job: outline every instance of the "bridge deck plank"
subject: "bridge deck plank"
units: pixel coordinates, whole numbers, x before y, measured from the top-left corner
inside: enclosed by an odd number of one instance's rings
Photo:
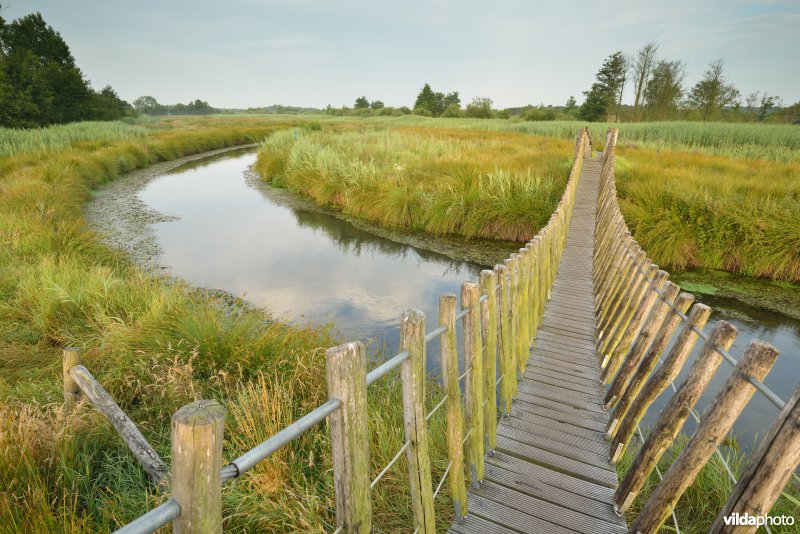
[[[603,389],[598,368],[592,271],[593,233],[601,161],[595,159],[584,162],[566,247],[548,303],[509,417],[502,417],[498,424],[498,446],[494,455],[487,457],[484,482],[480,489],[469,491],[469,515],[465,521],[452,523],[451,532],[462,534],[490,532],[578,532],[623,533],[627,528],[624,519],[614,515],[612,501],[618,475],[608,461],[608,443],[602,437],[609,416],[601,407]]]

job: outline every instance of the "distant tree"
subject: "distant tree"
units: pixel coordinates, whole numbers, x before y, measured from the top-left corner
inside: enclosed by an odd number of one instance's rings
[[[574,96],[570,96],[566,102],[564,112],[570,115],[576,115],[578,107],[577,106],[576,100]]]
[[[354,109],[368,109],[370,106],[369,102],[365,96],[361,96],[355,99]]]
[[[473,118],[492,118],[492,105],[493,101],[489,98],[485,97],[475,97],[466,108],[466,116]]]
[[[457,91],[455,91],[446,94],[443,99],[442,104],[443,108],[446,109],[453,105],[460,108],[461,102],[459,94]]]
[[[647,110],[649,118],[657,120],[665,120],[671,112],[677,109],[678,104],[684,93],[683,82],[686,76],[685,65],[680,61],[670,61],[662,60],[657,62],[653,69],[652,74],[645,88],[643,97],[644,106]]]
[[[166,114],[168,110],[166,106],[159,104],[153,96],[145,95],[133,100],[132,104],[135,110],[140,114],[153,115],[161,115]]]
[[[370,103],[369,107],[375,110],[379,109],[383,109],[385,106],[383,102],[379,100],[375,100]]]
[[[653,70],[657,62],[657,55],[658,45],[653,42],[649,42],[640,48],[632,59],[631,65],[632,81],[634,89],[634,104],[633,117],[636,122],[641,119],[644,100],[644,93],[651,76]]]
[[[443,113],[442,113],[441,117],[450,118],[455,118],[461,116],[461,110],[459,105],[455,103],[450,103],[447,107]]]
[[[89,118],[96,120],[116,120],[122,117],[136,115],[135,109],[129,104],[119,98],[117,94],[111,86],[106,86],[99,92],[93,92],[90,108]]]
[[[435,92],[431,89],[430,85],[426,83],[415,100],[414,109],[425,109],[433,116],[437,117],[443,114],[446,109],[452,104],[460,106],[460,98],[458,92],[453,92],[446,94],[439,92]]]
[[[580,119],[592,121],[607,120],[612,112],[619,104],[626,77],[627,67],[627,61],[623,53],[618,51],[610,55],[605,61],[596,75],[597,82],[594,83],[589,91],[584,92],[586,99],[581,107],[579,114]]]
[[[790,124],[800,124],[800,100],[798,102],[792,105],[781,110],[779,115],[782,122]]]
[[[775,107],[781,105],[781,99],[776,96],[769,96],[765,90],[761,95],[757,118],[760,122],[764,122],[767,117]]]
[[[723,60],[719,59],[712,62],[702,78],[691,90],[688,96],[688,104],[699,110],[703,121],[711,120],[717,116],[722,109],[737,102],[740,95],[739,91],[731,84],[727,83],[723,70]]]

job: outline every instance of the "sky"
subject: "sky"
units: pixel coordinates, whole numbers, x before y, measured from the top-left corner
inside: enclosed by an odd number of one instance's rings
[[[563,105],[571,94],[581,102],[603,60],[616,50],[631,54],[648,41],[658,42],[660,58],[686,61],[688,86],[698,82],[711,61],[723,57],[727,77],[744,95],[761,90],[780,97],[787,106],[800,100],[800,1],[673,0],[669,2],[617,1],[610,0],[541,2],[534,0],[481,2],[448,0],[389,2],[358,0],[319,1],[219,0],[102,1],[94,0],[0,0],[2,17],[9,21],[36,11],[65,38],[79,66],[95,88],[111,85],[127,101],[147,94],[166,104],[201,99],[216,107],[241,108],[278,104],[315,107],[351,105],[360,95],[393,106],[411,106],[424,83],[441,92],[459,91],[463,105],[475,97],[490,97],[497,108],[544,104]],[[625,102],[633,102],[632,92],[626,91]]]

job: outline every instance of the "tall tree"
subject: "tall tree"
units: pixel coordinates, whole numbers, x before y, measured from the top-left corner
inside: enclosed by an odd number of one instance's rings
[[[638,122],[641,118],[644,99],[644,92],[653,70],[656,64],[658,45],[653,42],[649,42],[640,48],[632,59],[631,65],[632,81],[634,89],[634,120]]]
[[[686,76],[685,65],[680,61],[670,61],[662,60],[657,62],[653,68],[652,73],[643,93],[643,107],[647,110],[648,118],[656,120],[665,120],[677,108],[678,104],[684,93],[683,82]]]
[[[467,116],[473,118],[492,118],[492,106],[493,102],[490,98],[484,97],[475,97],[467,106],[465,111]]]
[[[597,82],[594,83],[589,91],[584,92],[586,99],[581,107],[579,114],[580,119],[592,121],[607,120],[612,112],[618,112],[619,106],[628,68],[626,59],[623,52],[619,51],[610,55],[605,61],[596,75]]]
[[[731,84],[727,83],[723,68],[724,64],[722,58],[712,62],[702,78],[691,90],[688,96],[688,103],[699,110],[703,121],[711,120],[717,116],[724,107],[734,104],[738,99],[741,93]]]
[[[460,99],[458,91],[446,94],[439,92],[434,92],[427,82],[415,99],[414,110],[425,110],[435,117],[439,116],[449,107],[454,104],[460,107]]]
[[[357,109],[368,109],[370,105],[368,100],[365,96],[361,96],[355,99],[354,108]]]

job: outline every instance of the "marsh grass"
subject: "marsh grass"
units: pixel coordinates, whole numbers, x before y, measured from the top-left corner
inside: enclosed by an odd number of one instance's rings
[[[275,133],[261,145],[256,168],[264,179],[276,185],[307,196],[318,202],[390,228],[407,228],[431,233],[521,241],[529,240],[548,219],[563,191],[571,163],[571,146],[569,142],[551,138],[535,138],[506,133],[432,129],[331,128],[320,131],[286,130]]]
[[[685,492],[675,507],[675,514],[681,531],[690,534],[702,534],[708,532],[717,515],[727,501],[733,489],[733,484],[720,458],[715,454],[703,468],[693,483]],[[785,490],[789,497],[781,496],[771,510],[769,515],[787,515],[796,517],[800,511],[797,498],[800,498],[800,482],[795,478]],[[728,437],[720,447],[723,456],[737,479],[746,466],[749,458],[741,449],[736,439]],[[625,514],[628,525],[633,522],[659,483],[659,478],[654,469],[631,507]],[[667,472],[687,443],[689,438],[684,434],[680,434],[673,445],[664,455],[658,465],[662,475]],[[617,474],[622,479],[635,460],[641,445],[632,445],[625,453],[617,466]],[[796,526],[778,527],[770,527],[775,534],[792,534],[796,532]],[[672,516],[670,516],[659,532],[675,532]]]

